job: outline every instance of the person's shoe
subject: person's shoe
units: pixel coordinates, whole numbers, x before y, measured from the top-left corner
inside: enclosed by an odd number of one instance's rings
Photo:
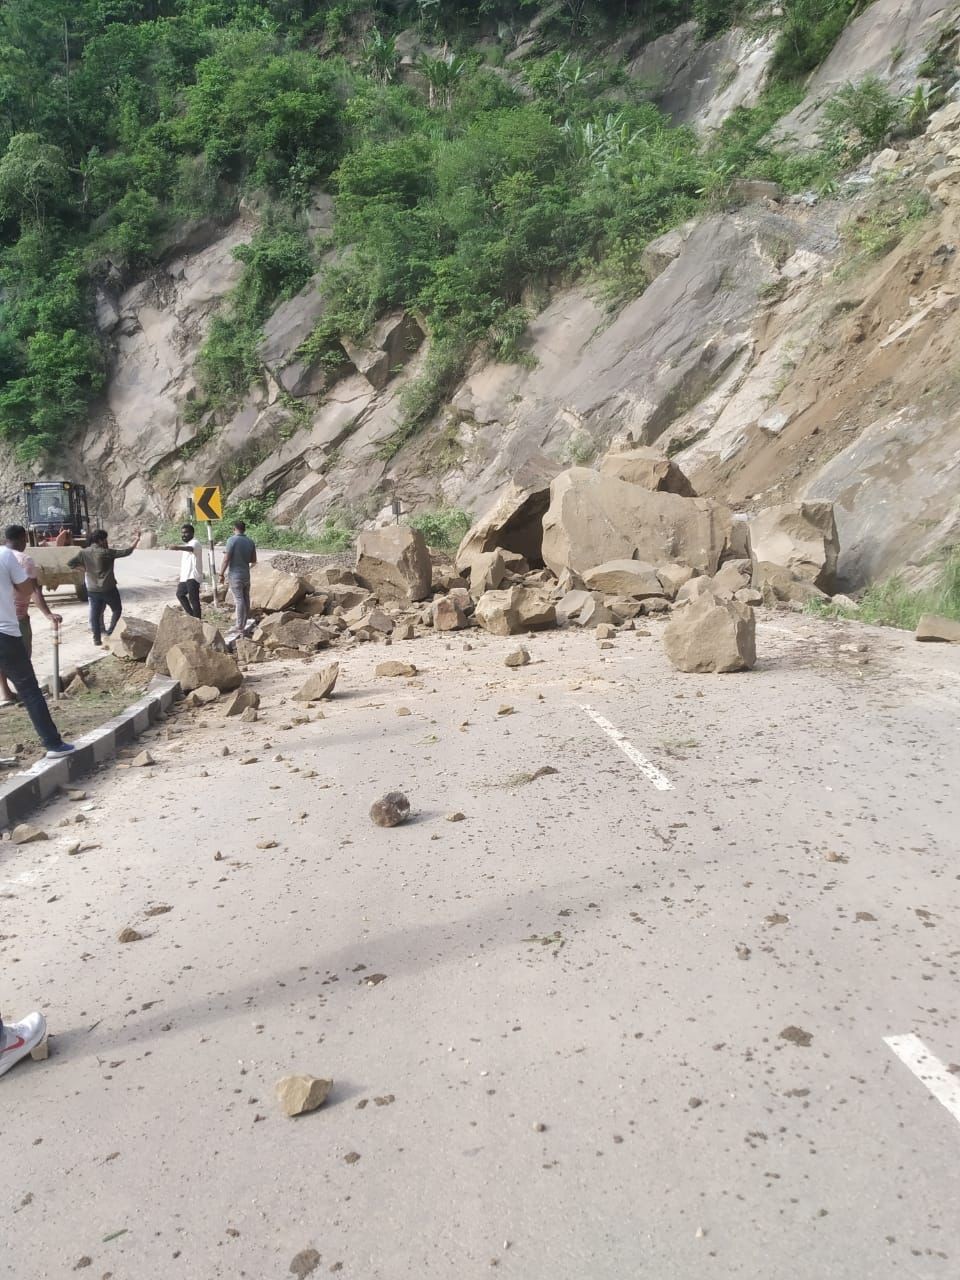
[[[49,759],[57,759],[66,757],[75,752],[76,748],[73,744],[62,741],[56,748],[48,749],[45,756]]]
[[[22,1058],[38,1050],[46,1039],[47,1029],[44,1016],[38,1012],[33,1012],[20,1022],[3,1026],[0,1036],[0,1077]]]

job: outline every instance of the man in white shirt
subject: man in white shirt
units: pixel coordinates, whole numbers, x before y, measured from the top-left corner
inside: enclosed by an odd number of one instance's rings
[[[200,591],[203,580],[203,552],[201,542],[195,535],[194,525],[184,524],[181,528],[181,543],[170,547],[169,550],[179,550],[181,554],[179,581],[176,594],[183,609],[189,615],[197,618],[201,617]]]
[[[13,550],[5,546],[0,551],[0,672],[14,685],[49,758],[60,758],[73,754],[74,746],[64,742],[51,716],[38,682],[22,636],[17,613],[17,597],[29,600],[34,593],[34,584]]]

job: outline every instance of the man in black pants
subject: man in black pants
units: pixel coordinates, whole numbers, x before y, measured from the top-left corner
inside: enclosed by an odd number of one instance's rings
[[[84,569],[89,601],[90,626],[94,642],[99,647],[102,643],[102,634],[111,635],[116,626],[122,613],[122,604],[114,571],[114,564],[117,559],[130,556],[139,544],[141,533],[137,531],[133,546],[124,550],[109,548],[107,531],[98,528],[91,536],[90,543],[68,562],[68,567]],[[104,629],[103,622],[107,605],[111,611],[110,625]]]
[[[203,577],[203,553],[201,544],[195,535],[195,527],[187,523],[181,527],[181,543],[169,547],[168,550],[177,550],[181,552],[181,562],[179,580],[176,595],[182,607],[187,614],[197,618],[201,618],[201,605],[200,594]]]
[[[50,714],[25,646],[16,614],[16,596],[28,599],[33,595],[35,585],[11,549],[3,546],[0,550],[0,671],[14,685],[49,758],[61,758],[72,754],[74,747],[63,740]]]

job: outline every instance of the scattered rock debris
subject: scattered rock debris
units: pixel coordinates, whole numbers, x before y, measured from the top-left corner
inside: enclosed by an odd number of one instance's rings
[[[371,807],[370,814],[372,821],[377,825],[384,828],[393,828],[403,824],[408,820],[411,810],[410,803],[407,797],[401,792],[391,792],[375,802]]]

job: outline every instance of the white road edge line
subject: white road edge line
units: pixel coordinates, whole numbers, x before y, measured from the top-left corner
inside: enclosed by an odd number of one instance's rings
[[[956,1121],[960,1124],[960,1081],[929,1051],[921,1040],[913,1033],[899,1036],[884,1037],[884,1042],[950,1113]]]
[[[674,789],[673,783],[653,764],[612,724],[588,705],[582,705],[582,709],[623,752],[637,767],[642,774],[650,781],[657,790],[666,791]]]

